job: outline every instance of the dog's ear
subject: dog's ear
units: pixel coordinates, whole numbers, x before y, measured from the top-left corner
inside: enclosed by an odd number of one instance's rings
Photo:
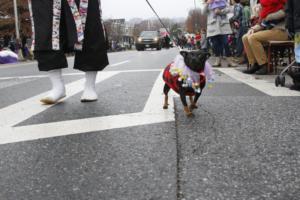
[[[187,56],[188,52],[186,51],[180,51],[180,54],[185,58]]]

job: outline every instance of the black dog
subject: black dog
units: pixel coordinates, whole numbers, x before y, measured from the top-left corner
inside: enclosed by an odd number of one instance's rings
[[[172,63],[168,65],[164,71],[163,75],[163,79],[165,82],[164,88],[163,90],[165,95],[165,99],[163,108],[166,109],[168,108],[168,92],[172,89],[180,95],[181,100],[184,107],[184,110],[187,116],[192,116],[192,110],[197,108],[196,104],[205,86],[206,82],[206,78],[204,72],[205,64],[210,55],[207,51],[198,50],[200,51],[189,51],[191,52],[183,51],[180,52],[184,59],[184,64],[191,70],[199,75],[199,84],[196,88],[191,85],[186,83],[186,80],[182,79],[179,74],[175,75],[170,72],[171,66],[172,68]],[[189,96],[191,104],[190,106],[187,105],[186,96]]]

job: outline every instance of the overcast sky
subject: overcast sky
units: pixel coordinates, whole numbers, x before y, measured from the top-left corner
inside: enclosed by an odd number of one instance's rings
[[[145,0],[101,0],[102,4],[103,18],[124,18],[129,19],[138,17],[139,18],[150,18],[155,17],[153,13]],[[158,14],[162,17],[174,18],[175,17],[187,17],[189,9],[194,8],[194,0],[148,0],[152,5]],[[198,1],[200,0],[195,0]]]

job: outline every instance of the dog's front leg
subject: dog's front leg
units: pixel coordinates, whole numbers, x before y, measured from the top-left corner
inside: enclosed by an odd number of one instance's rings
[[[170,90],[170,88],[166,83],[163,90],[164,90],[164,92],[165,96],[164,101],[163,109],[168,109],[168,104],[169,106],[168,101],[168,94]]]
[[[190,110],[196,109],[199,107],[196,105],[198,100],[201,95],[201,93],[196,93],[194,98],[192,102],[191,101]]]
[[[193,96],[189,96],[190,102],[192,105],[194,101],[194,100]]]
[[[187,104],[185,93],[184,89],[181,87],[180,86],[179,91],[180,97],[183,105],[184,107],[185,114],[189,117],[193,115],[190,109]]]

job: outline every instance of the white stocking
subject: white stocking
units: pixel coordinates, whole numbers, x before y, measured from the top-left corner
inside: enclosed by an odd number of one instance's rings
[[[85,80],[85,85],[82,97],[81,98],[81,102],[90,102],[97,101],[98,97],[96,91],[96,85],[97,71],[89,71],[85,73],[85,77],[86,81]]]
[[[58,70],[52,70],[48,72],[48,75],[50,79],[52,86],[52,90],[49,92],[47,96],[40,100],[42,103],[47,104],[54,104],[58,102],[58,101],[66,96],[66,94],[64,82],[62,78],[62,70],[60,69],[56,69]]]

